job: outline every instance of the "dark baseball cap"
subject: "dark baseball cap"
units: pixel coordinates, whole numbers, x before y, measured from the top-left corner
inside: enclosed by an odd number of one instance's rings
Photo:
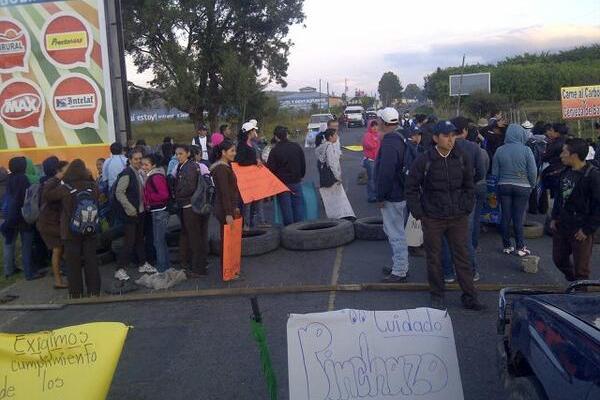
[[[443,120],[441,121],[440,121],[435,125],[433,129],[433,133],[434,135],[438,135],[442,134],[447,135],[454,132],[458,132],[458,130],[455,125],[451,122],[447,120]]]
[[[208,129],[206,125],[202,123],[198,123],[196,127],[196,131],[204,131],[204,130],[208,131]]]

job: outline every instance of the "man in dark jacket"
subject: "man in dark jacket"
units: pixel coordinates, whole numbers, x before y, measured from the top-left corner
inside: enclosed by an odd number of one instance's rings
[[[468,234],[468,216],[474,207],[474,189],[473,172],[470,161],[462,152],[454,147],[457,128],[449,121],[440,121],[435,127],[433,136],[436,146],[420,156],[412,165],[407,183],[406,194],[408,205],[414,217],[422,221],[427,262],[428,277],[433,308],[443,308],[444,284],[441,260],[442,252],[442,240],[444,235],[448,239],[454,260],[458,281],[463,291],[462,299],[463,305],[466,309],[481,310],[485,307],[478,302],[473,282],[473,277],[467,248]]]
[[[561,160],[561,156],[568,132],[568,127],[562,123],[555,123],[547,130],[546,135],[549,141],[544,154],[542,157],[542,162],[550,164],[542,171],[542,178],[544,187],[550,190],[551,197],[554,198],[558,195],[560,175],[565,168]]]
[[[570,139],[565,142],[561,156],[562,163],[567,167],[560,176],[559,187],[552,213],[551,228],[554,232],[553,237],[553,259],[556,266],[565,276],[568,281],[590,279],[590,262],[594,240],[593,236],[600,225],[600,171],[594,166],[586,161],[589,145],[582,139]]]
[[[304,209],[302,187],[302,180],[305,176],[306,166],[304,151],[297,143],[288,140],[288,127],[277,126],[274,132],[274,136],[277,143],[268,155],[267,166],[273,173],[279,179],[289,188],[289,192],[282,193],[277,196],[281,209],[283,222],[286,226],[293,223],[302,221],[304,214]]]
[[[455,143],[455,147],[459,150],[469,159],[473,169],[473,180],[475,185],[485,177],[488,169],[482,154],[481,148],[474,142],[467,140],[469,125],[469,120],[464,117],[460,116],[451,120],[452,124],[457,128],[457,132]],[[448,240],[444,239],[443,246],[443,261],[444,278],[446,283],[452,283],[455,279],[455,274]],[[476,255],[472,240],[467,241],[471,266],[473,271],[474,281],[478,281],[480,277],[477,266]],[[480,217],[475,214],[474,209],[469,216],[469,238],[473,238],[473,230],[476,228],[475,219]]]
[[[396,132],[399,122],[399,113],[393,108],[389,107],[382,110],[378,113],[379,129],[383,136],[375,166],[377,199],[382,214],[384,230],[388,238],[392,251],[393,266],[382,269],[387,276],[382,280],[387,283],[406,282],[409,267],[408,262],[408,251],[405,230],[406,201],[404,193],[404,183],[406,175],[405,162],[404,158],[406,147],[404,139]]]

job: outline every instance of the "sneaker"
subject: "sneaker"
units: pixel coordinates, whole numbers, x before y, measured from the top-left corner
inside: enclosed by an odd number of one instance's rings
[[[386,275],[390,275],[392,271],[392,267],[386,267],[388,266],[384,267],[383,266],[382,271],[383,275],[388,276]]]
[[[151,265],[147,262],[146,261],[143,265],[138,268],[138,272],[140,273],[144,273],[153,274],[158,272],[156,268]]]
[[[400,276],[393,274],[390,273],[389,275],[385,277],[382,281],[382,283],[402,283],[406,282],[407,278],[407,276]]]
[[[120,281],[127,281],[131,279],[125,270],[126,269],[121,268],[117,270],[114,275],[114,278]]]
[[[480,280],[480,276],[479,272],[475,271],[473,275],[473,281],[476,282]]]
[[[456,280],[456,278],[454,277],[445,277],[444,280],[445,283],[448,284],[454,283]]]
[[[531,251],[526,247],[525,246],[522,248],[517,250],[516,252],[517,256],[521,257],[525,257],[526,256],[531,255]]]
[[[436,309],[441,310],[445,310],[446,308],[445,303],[443,297],[433,296],[431,298],[430,307]]]
[[[463,308],[467,309],[468,310],[478,311],[482,311],[487,309],[487,307],[481,303],[476,299],[470,298],[467,299],[463,298],[462,300]]]
[[[515,248],[511,246],[512,247],[506,247],[503,249],[503,253],[507,255],[511,255],[515,250]]]

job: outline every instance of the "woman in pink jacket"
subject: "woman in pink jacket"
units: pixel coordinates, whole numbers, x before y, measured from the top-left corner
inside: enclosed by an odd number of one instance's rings
[[[367,172],[368,179],[367,188],[368,203],[372,203],[376,202],[375,166],[375,160],[376,160],[380,145],[380,141],[377,120],[371,120],[368,125],[368,129],[363,138],[363,152],[364,154],[363,165]]]
[[[167,205],[170,198],[169,188],[164,169],[165,168],[159,167],[160,156],[153,154],[149,154],[142,159],[142,168],[146,174],[146,178],[144,186],[144,202],[145,208],[151,215],[152,221],[153,241],[156,252],[156,268],[159,273],[165,272],[169,267],[169,252],[166,239],[166,232],[169,216],[167,209]]]

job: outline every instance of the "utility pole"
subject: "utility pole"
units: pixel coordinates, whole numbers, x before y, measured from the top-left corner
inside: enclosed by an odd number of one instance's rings
[[[344,95],[344,97],[347,104],[347,90],[348,92],[347,78],[345,78]]]
[[[459,83],[459,88],[458,97],[457,110],[456,117],[460,116],[461,97],[462,93],[462,85],[464,72],[465,60],[465,54],[463,54],[462,64],[461,69],[461,73]]]
[[[327,108],[328,112],[330,112],[329,101],[329,83],[328,80],[326,84],[327,90],[327,100],[326,98],[327,104]]]
[[[321,100],[322,102],[321,97],[321,79],[319,79],[319,111],[321,111]]]

